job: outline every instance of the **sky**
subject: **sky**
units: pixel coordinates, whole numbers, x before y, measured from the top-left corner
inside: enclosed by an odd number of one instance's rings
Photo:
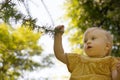
[[[65,30],[67,26],[67,21],[62,21],[60,17],[64,15],[64,10],[62,6],[65,0],[43,0],[48,9],[48,11],[49,11],[54,23],[54,25],[53,25],[49,16],[45,9],[43,4],[42,4],[41,0],[31,0],[30,3],[29,8],[30,6],[30,12],[32,16],[32,17],[37,18],[37,24],[40,25],[52,25],[52,27],[56,27],[54,26],[61,24],[65,25]],[[56,63],[55,64],[52,68],[48,68],[41,70],[38,69],[38,70],[31,73],[27,73],[27,71],[24,75],[24,79],[30,79],[34,78],[36,80],[46,80],[42,78],[48,78],[48,80],[68,80],[68,79],[70,75],[67,69],[66,65],[65,65],[59,61],[55,58],[52,60]],[[42,46],[44,50],[42,54],[49,55],[47,54],[53,53],[53,38],[48,35],[45,35],[41,37],[39,42]],[[66,52],[69,52],[70,50],[69,44],[68,41],[68,37],[63,35],[63,47]],[[40,61],[40,57],[38,56],[37,55],[34,59],[39,62]],[[20,10],[25,13],[25,10],[23,9]],[[67,77],[63,79],[62,77]],[[21,80],[23,79],[18,79]]]

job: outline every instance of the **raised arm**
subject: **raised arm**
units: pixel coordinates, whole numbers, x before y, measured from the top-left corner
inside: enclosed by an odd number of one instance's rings
[[[54,42],[54,53],[57,59],[61,61],[66,64],[67,62],[66,56],[64,52],[64,50],[62,44],[62,36],[64,32],[64,26],[62,25],[60,25],[55,28]]]

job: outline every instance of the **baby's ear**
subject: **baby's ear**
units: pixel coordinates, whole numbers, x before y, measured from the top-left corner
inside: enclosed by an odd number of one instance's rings
[[[109,55],[111,50],[111,45],[108,41],[106,44],[106,55]]]
[[[108,49],[108,51],[111,47],[111,46],[110,42],[107,42],[106,45],[106,49]]]
[[[108,52],[108,54],[111,50],[112,46],[109,41],[108,43],[107,41],[106,45],[106,49]]]

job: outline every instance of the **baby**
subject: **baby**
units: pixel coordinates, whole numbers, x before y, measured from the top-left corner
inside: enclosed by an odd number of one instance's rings
[[[86,55],[77,54],[73,53],[65,53],[63,48],[62,45],[62,35],[64,32],[64,26],[62,25],[60,25],[55,28],[54,43],[54,51],[56,58],[67,65],[68,69],[71,74],[70,80],[120,80],[120,63],[115,57],[111,56],[110,57],[110,53],[112,48],[112,42],[113,40],[110,33],[109,33],[105,30],[96,27],[88,28],[84,34],[84,39],[83,37],[84,43],[84,50],[86,54]]]

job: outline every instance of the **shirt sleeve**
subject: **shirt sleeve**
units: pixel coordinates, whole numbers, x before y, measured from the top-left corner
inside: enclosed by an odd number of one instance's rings
[[[71,53],[67,54],[66,53],[67,61],[67,65],[69,72],[72,72],[78,64],[80,61],[80,54],[76,54]]]

